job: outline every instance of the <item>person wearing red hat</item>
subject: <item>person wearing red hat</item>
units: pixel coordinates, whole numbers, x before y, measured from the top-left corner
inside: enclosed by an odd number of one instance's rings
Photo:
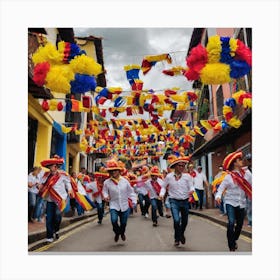
[[[193,194],[194,190],[192,177],[188,173],[184,173],[185,167],[189,160],[189,157],[180,157],[172,156],[168,158],[170,159],[169,168],[174,168],[174,171],[167,175],[162,186],[160,194],[160,197],[162,200],[166,192],[167,186],[168,188],[169,198],[173,220],[174,232],[174,238],[175,240],[174,245],[179,247],[179,243],[185,244],[185,238],[184,233],[188,223],[189,203],[188,204],[189,197]]]
[[[128,201],[130,198],[135,206],[137,202],[136,195],[128,180],[121,176],[122,167],[114,160],[110,160],[106,162],[107,167],[106,169],[111,177],[105,180],[102,192],[105,201],[109,203],[111,221],[115,235],[114,241],[118,243],[119,235],[124,242],[126,239],[125,231],[126,229],[127,221],[130,211]],[[118,223],[118,219],[120,219],[120,224]]]
[[[243,169],[243,156],[241,151],[236,151],[226,156],[223,162],[223,169],[227,171],[228,174],[224,177],[224,179],[220,185],[216,194],[215,199],[218,205],[220,205],[222,196],[224,201],[228,218],[227,233],[228,246],[230,251],[235,251],[238,247],[236,242],[239,238],[242,228],[245,215],[246,197],[252,198],[252,177],[251,173],[248,169],[246,170]]]
[[[149,218],[149,208],[151,204],[149,194],[145,186],[146,181],[149,179],[149,178],[147,174],[149,170],[147,166],[143,166],[139,175],[137,178],[135,186],[135,192],[136,192],[138,196],[139,206],[140,204],[141,215],[145,217],[145,218]]]
[[[157,210],[161,218],[163,215],[163,207],[162,200],[158,198],[161,190],[161,186],[163,185],[163,180],[160,178],[162,175],[159,170],[158,166],[153,166],[150,171],[151,178],[146,181],[145,186],[150,195],[150,199],[152,207],[152,218],[153,226],[157,226],[158,222],[157,221]]]
[[[53,242],[54,233],[57,240],[59,237],[59,230],[61,222],[62,217],[61,212],[65,209],[66,205],[66,200],[68,196],[73,197],[71,182],[70,181],[70,176],[65,172],[59,170],[60,166],[64,163],[64,159],[59,157],[56,155],[52,158],[48,159],[41,162],[41,165],[49,169],[49,171],[45,172],[41,179],[39,189],[39,195],[43,197],[47,201],[46,210],[46,220],[47,238],[47,242]]]

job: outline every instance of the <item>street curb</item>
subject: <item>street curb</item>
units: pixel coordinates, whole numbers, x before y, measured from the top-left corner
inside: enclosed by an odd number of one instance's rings
[[[79,227],[94,220],[97,218],[97,213],[93,213],[85,216],[81,216],[72,218],[68,220],[64,220],[61,222],[60,231],[59,230],[60,235],[66,234],[67,233],[74,229]],[[39,248],[48,244],[50,244],[44,240],[46,240],[46,230],[41,231],[39,232],[33,233],[28,236],[28,251],[33,251]]]
[[[210,220],[225,227],[227,227],[227,222],[223,221],[222,221],[218,219],[202,213],[200,212],[195,212],[190,210],[189,213],[194,215],[199,216],[203,218],[209,219]],[[252,239],[252,233],[243,229],[242,228],[241,234]]]

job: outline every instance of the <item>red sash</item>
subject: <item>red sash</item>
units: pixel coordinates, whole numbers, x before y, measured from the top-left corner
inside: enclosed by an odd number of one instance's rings
[[[151,184],[155,191],[156,191],[157,195],[159,195],[161,188],[160,184],[156,181],[152,181],[151,179]]]
[[[61,212],[62,211],[63,211],[66,206],[66,204],[64,200],[61,197],[53,188],[53,187],[57,182],[61,176],[61,175],[60,171],[53,175],[49,172],[45,174],[44,177],[48,176],[47,179],[43,185],[43,186],[39,192],[39,196],[40,195],[44,198],[46,197],[47,193],[48,193],[58,206]]]
[[[241,171],[241,172],[243,176],[241,176],[238,172],[230,171],[229,172],[229,173],[232,177],[234,182],[241,188],[250,199],[252,199],[252,187],[250,183],[243,177],[245,173]]]

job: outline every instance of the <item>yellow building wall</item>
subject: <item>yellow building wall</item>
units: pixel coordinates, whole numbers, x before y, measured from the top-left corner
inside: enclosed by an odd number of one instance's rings
[[[87,56],[91,57],[95,59],[97,61],[95,46],[93,41],[87,40],[77,39],[77,43],[82,50],[86,51]]]
[[[36,99],[35,99],[30,95],[29,94],[28,101],[28,115],[32,118],[38,121],[37,139],[36,143],[34,161],[34,166],[40,166],[40,162],[50,157],[51,142],[52,136],[52,127],[53,121],[51,117],[47,113],[42,110],[40,105]]]

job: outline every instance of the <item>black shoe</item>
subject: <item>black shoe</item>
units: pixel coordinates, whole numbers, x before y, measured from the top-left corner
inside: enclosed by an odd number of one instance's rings
[[[59,233],[57,231],[55,234],[55,238],[58,239],[59,239]]]
[[[185,244],[185,237],[183,235],[180,240],[182,244]]]
[[[237,250],[238,248],[238,246],[236,242],[235,241],[234,249]]]
[[[178,247],[179,245],[179,241],[176,241],[175,239],[174,246]]]
[[[114,241],[117,242],[118,242],[119,238],[119,234],[116,234],[114,238]]]
[[[126,238],[125,234],[121,234],[121,238],[124,242],[126,239]]]
[[[157,226],[157,222],[153,222],[153,226],[156,227]]]
[[[99,221],[96,223],[100,224],[103,222],[101,221]]]

